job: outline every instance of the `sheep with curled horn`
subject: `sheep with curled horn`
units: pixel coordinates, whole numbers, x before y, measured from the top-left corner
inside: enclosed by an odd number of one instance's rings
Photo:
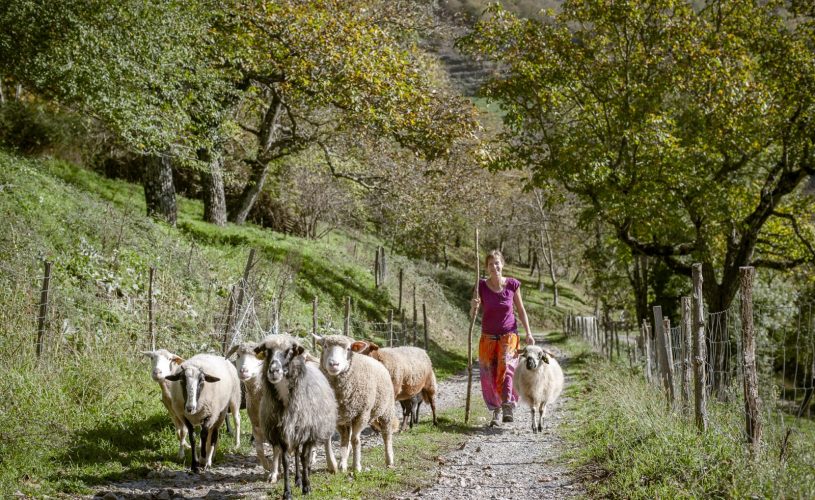
[[[560,395],[564,386],[564,375],[559,364],[552,353],[536,345],[529,345],[522,350],[520,362],[515,374],[514,380],[515,386],[522,401],[530,406],[532,418],[532,427],[533,433],[541,432],[544,418],[546,414],[547,405],[551,405]],[[536,421],[536,409],[539,413]]]
[[[271,335],[263,340],[255,349],[256,356],[263,361],[262,375],[263,389],[260,411],[261,424],[267,441],[280,450],[279,458],[282,462],[284,485],[284,498],[292,498],[288,474],[288,451],[295,451],[295,484],[301,486],[303,494],[310,493],[310,459],[313,446],[324,442],[328,472],[336,472],[336,465],[331,440],[337,421],[337,404],[334,393],[328,381],[319,368],[305,359],[305,349],[296,338],[286,335]]]
[[[198,354],[183,362],[175,373],[165,378],[174,383],[170,385],[174,410],[177,414],[182,415],[187,428],[192,454],[191,468],[194,473],[199,471],[195,440],[194,427],[201,426],[201,460],[205,468],[210,468],[218,438],[218,432],[230,409],[235,419],[236,429],[240,429],[240,409],[241,395],[239,379],[234,365],[221,356],[210,354]],[[240,433],[236,432],[235,449],[240,448]]]

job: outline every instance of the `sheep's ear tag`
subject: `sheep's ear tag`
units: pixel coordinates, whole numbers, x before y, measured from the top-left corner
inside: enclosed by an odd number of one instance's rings
[[[351,344],[351,350],[354,352],[360,353],[364,351],[368,348],[369,344],[367,342],[361,341],[357,341]]]
[[[260,350],[262,351],[256,351],[255,353],[255,357],[259,360],[265,360],[266,354],[265,350]]]
[[[178,356],[174,356],[176,357],[172,358],[171,363],[174,363],[179,365],[182,364],[185,360],[182,358]]]

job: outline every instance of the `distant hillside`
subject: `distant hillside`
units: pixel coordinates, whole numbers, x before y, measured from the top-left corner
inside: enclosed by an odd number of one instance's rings
[[[438,56],[450,76],[452,82],[461,92],[470,97],[476,96],[481,85],[487,79],[494,68],[488,64],[477,62],[461,54],[454,46],[455,39],[465,34],[466,30],[480,15],[490,2],[486,0],[441,0],[436,11],[438,25],[444,26],[442,32],[446,35],[427,41],[428,49]],[[531,18],[537,17],[542,9],[556,9],[562,3],[558,0],[505,0],[501,2],[505,8],[519,16]]]

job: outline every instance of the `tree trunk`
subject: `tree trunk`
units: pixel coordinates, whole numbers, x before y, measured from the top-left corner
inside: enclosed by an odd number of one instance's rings
[[[174,226],[177,220],[177,211],[175,191],[172,174],[172,161],[169,155],[152,155],[144,158],[143,169],[143,183],[148,216],[164,220]]]
[[[269,166],[265,163],[255,163],[252,167],[252,172],[249,180],[240,197],[240,203],[239,207],[230,217],[233,222],[240,225],[245,222],[259,195],[263,188],[268,172]]]
[[[204,220],[219,226],[224,226],[226,222],[226,208],[223,177],[223,157],[219,152],[202,149],[198,151],[198,160],[208,163],[201,175],[202,184],[205,190],[203,198],[204,204]]]
[[[265,182],[272,156],[272,152],[279,137],[280,122],[283,109],[282,101],[277,93],[273,91],[271,101],[267,109],[257,135],[257,152],[256,159],[252,164],[252,171],[250,178],[241,195],[239,207],[235,213],[230,215],[230,219],[237,224],[243,224],[261,192]]]

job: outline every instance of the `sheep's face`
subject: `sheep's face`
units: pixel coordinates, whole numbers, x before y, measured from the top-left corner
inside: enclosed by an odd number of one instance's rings
[[[165,378],[167,380],[180,383],[185,403],[185,411],[190,414],[195,414],[198,410],[200,396],[206,383],[215,383],[221,380],[217,377],[208,375],[198,368],[194,366],[182,366],[180,370]]]
[[[336,376],[344,372],[350,368],[350,364],[353,354],[352,348],[353,340],[347,337],[339,335],[331,335],[333,336],[322,337],[318,340],[323,347],[321,359],[321,367],[329,376]]]
[[[164,349],[152,351],[143,351],[142,354],[150,358],[152,367],[151,368],[151,376],[154,381],[160,382],[173,373],[177,366],[181,364],[184,360],[178,356]]]
[[[254,352],[257,359],[263,359],[263,371],[267,380],[273,384],[277,384],[289,375],[289,370],[291,362],[306,350],[297,342],[272,336],[255,348]]]
[[[263,362],[257,358],[254,350],[244,350],[242,349],[238,351],[238,355],[235,362],[239,378],[244,381],[256,377],[262,370]]]
[[[544,363],[549,364],[549,353],[543,349],[536,346],[528,346],[521,352],[521,357],[524,358],[525,365],[528,370],[535,370]]]

